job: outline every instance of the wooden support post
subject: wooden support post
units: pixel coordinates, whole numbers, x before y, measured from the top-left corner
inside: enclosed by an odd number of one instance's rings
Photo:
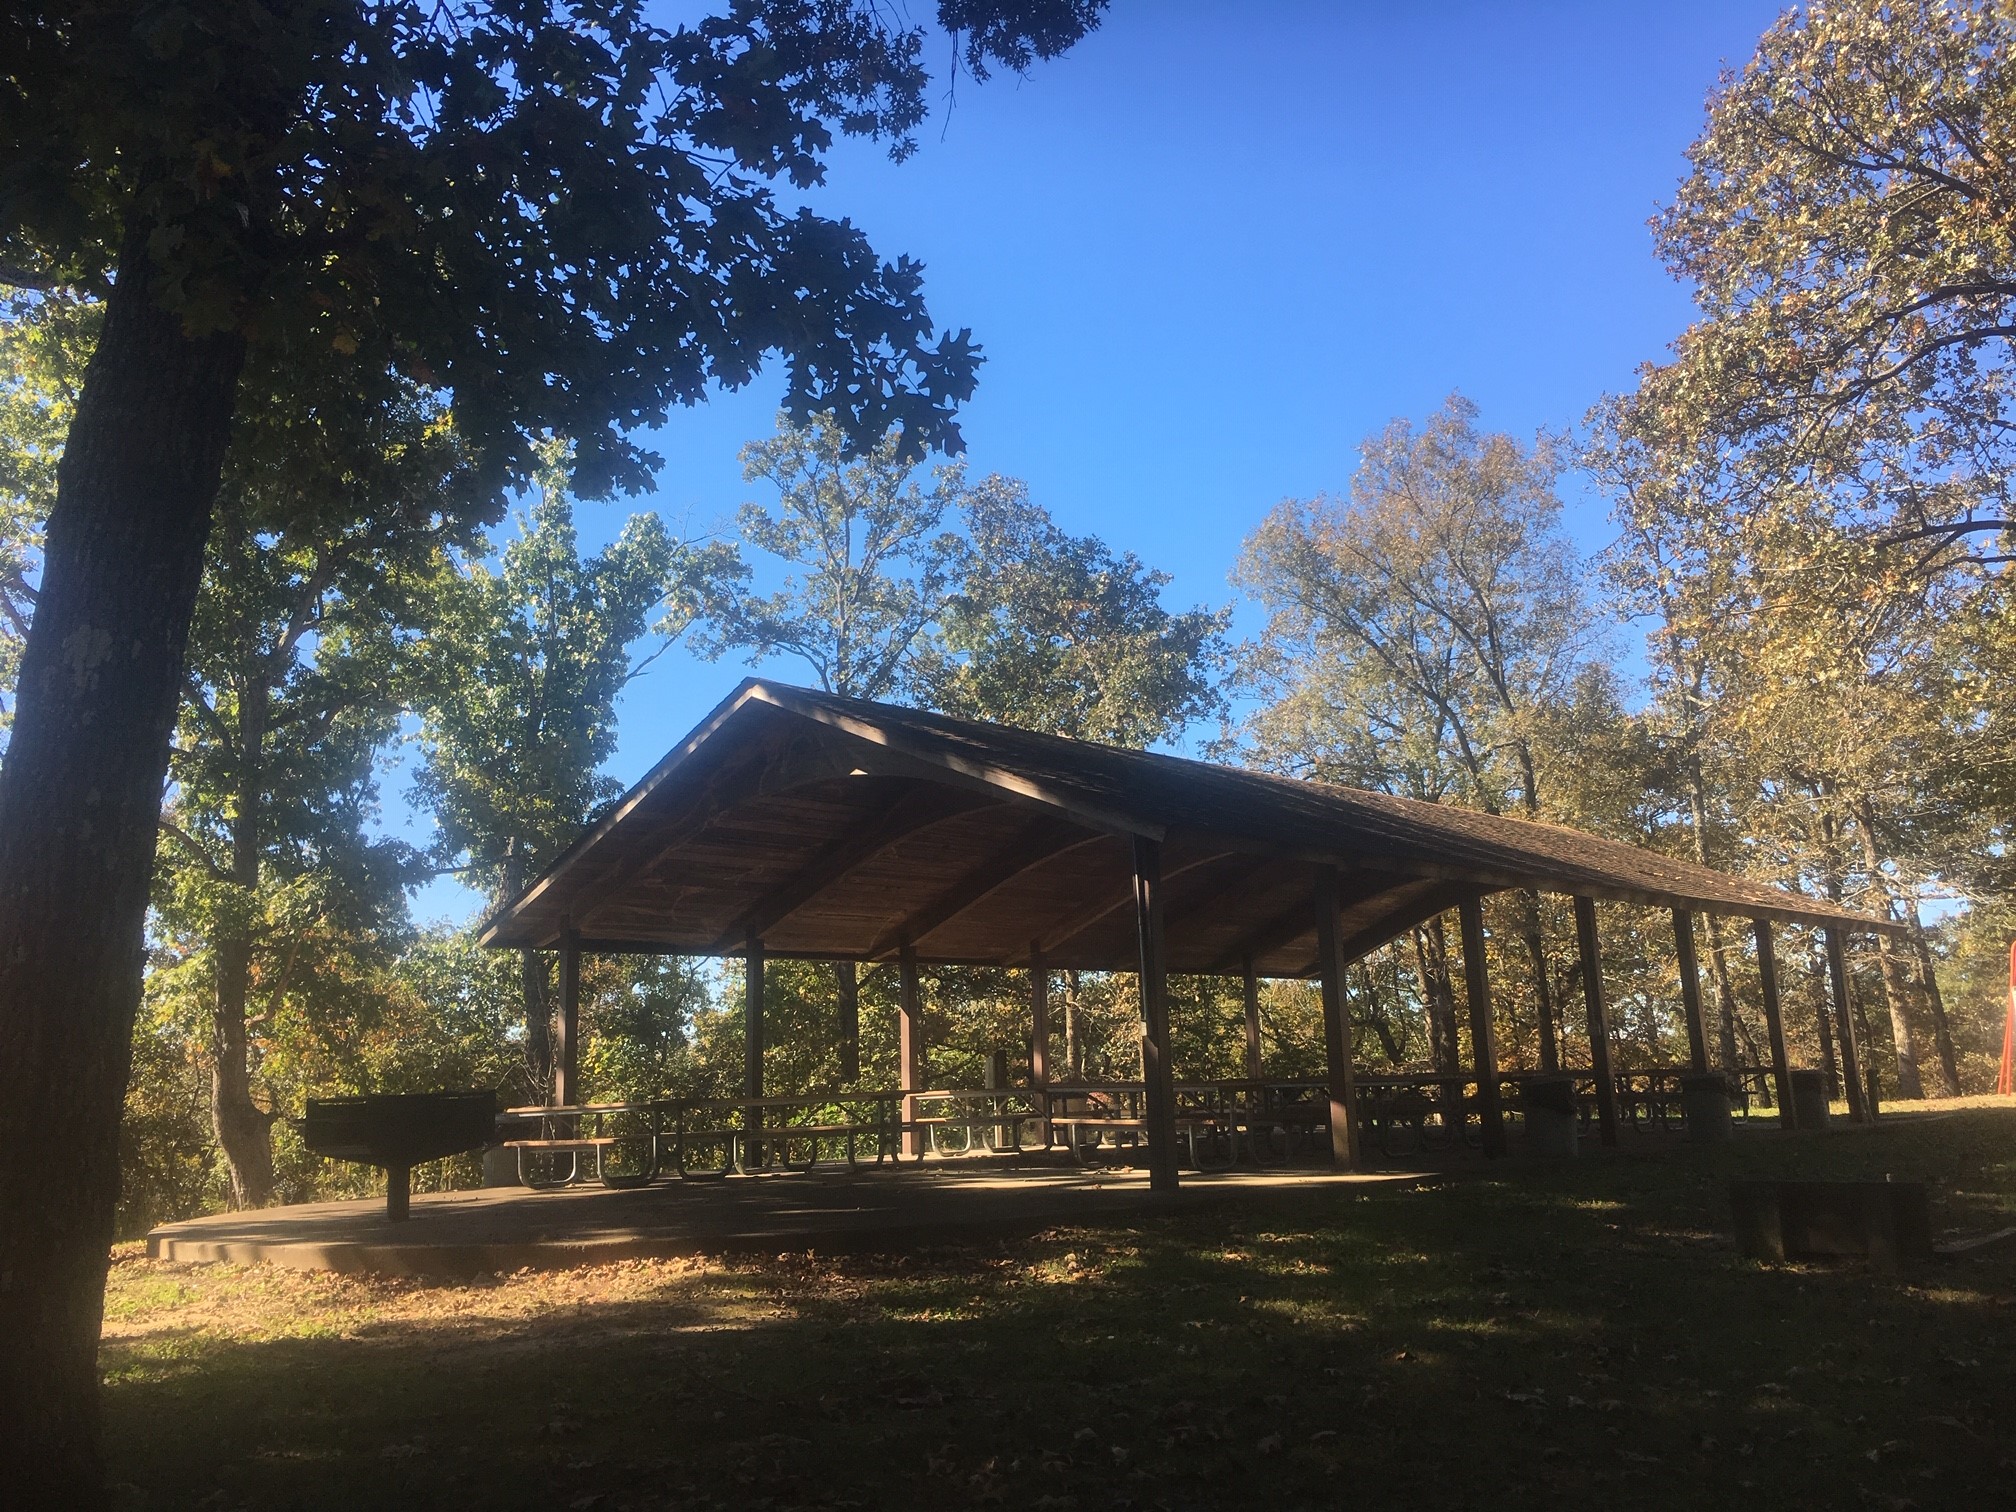
[[[1699,968],[1692,912],[1677,908],[1672,911],[1682,1003],[1689,1043],[1690,1069],[1698,1074],[1709,1071],[1708,1046],[1700,983]]]
[[[750,938],[745,947],[745,1096],[756,1100],[764,1095],[764,1066],[765,952],[761,939]],[[744,1143],[742,1161],[748,1167],[761,1168],[764,1153],[756,1136],[762,1122],[762,1110],[752,1103],[743,1109]]]
[[[1043,1088],[1049,1084],[1050,1034],[1049,993],[1050,974],[1038,946],[1032,942],[1029,965],[1031,998],[1031,1024],[1030,1076],[1032,1087]]]
[[[1179,1183],[1174,1110],[1173,1070],[1170,1059],[1163,893],[1160,841],[1133,836],[1133,884],[1138,935],[1145,1115],[1151,1190],[1162,1195],[1176,1192]]]
[[[853,1083],[859,1079],[859,984],[857,966],[853,960],[834,962],[838,999],[839,1076],[844,1085]]]
[[[1250,958],[1244,963],[1243,980],[1245,1073],[1248,1080],[1257,1081],[1262,1078],[1262,1052],[1259,1004],[1259,983],[1253,962]]]
[[[1032,1030],[1031,1034],[1030,1075],[1031,1084],[1041,1099],[1039,1106],[1046,1116],[1040,1126],[1044,1147],[1049,1147],[1053,1137],[1053,1128],[1047,1117],[1050,1110],[1048,1091],[1050,1076],[1050,974],[1038,942],[1032,942],[1029,967],[1030,974]]]
[[[1470,898],[1459,905],[1466,987],[1471,1024],[1483,1150],[1488,1157],[1505,1155],[1507,1145],[1495,1052],[1495,1035],[1480,901]]]
[[[572,1106],[580,1097],[579,1059],[580,952],[571,928],[564,934],[560,957],[560,1009],[558,1026],[559,1042],[554,1058],[555,1074],[553,1094],[555,1106]]]
[[[1863,1084],[1859,1050],[1853,1026],[1844,940],[1839,926],[1829,926],[1823,932],[1832,1002],[1844,1084],[1851,1117],[1855,1122],[1874,1122]]]
[[[1330,1156],[1333,1164],[1348,1170],[1360,1169],[1362,1156],[1353,1060],[1352,1027],[1349,1019],[1346,972],[1339,921],[1339,882],[1335,868],[1321,865],[1316,872],[1315,905],[1329,1103]]]
[[[1797,1126],[1796,1111],[1793,1105],[1789,1077],[1789,1059],[1785,1037],[1774,939],[1771,925],[1766,919],[1756,919],[1753,926],[1758,958],[1763,1004],[1769,1039],[1774,1086],[1774,1096],[1778,1104],[1781,1130],[1794,1130]]]
[[[1577,895],[1574,900],[1578,948],[1596,1090],[1601,1143],[1613,1147],[1618,1142],[1619,1106],[1612,1054],[1611,1034],[1602,978],[1600,945],[1594,899]]]
[[[899,950],[899,994],[898,1017],[899,1083],[903,1093],[902,1116],[905,1125],[911,1124],[917,1116],[918,1103],[915,1095],[922,1087],[923,1049],[920,994],[916,954],[912,946],[905,944]],[[915,1157],[923,1154],[924,1144],[922,1130],[907,1129],[902,1138],[903,1154]]]

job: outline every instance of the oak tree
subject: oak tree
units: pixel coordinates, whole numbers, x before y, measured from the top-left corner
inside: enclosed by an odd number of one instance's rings
[[[0,1238],[0,1417],[13,1425],[19,1500],[84,1505],[97,1497],[95,1342],[116,1182],[116,1125],[138,987],[150,865],[188,625],[242,374],[325,370],[333,384],[298,403],[394,397],[405,382],[443,394],[478,477],[498,486],[525,474],[541,434],[572,438],[585,492],[643,485],[657,460],[629,434],[782,353],[793,414],[833,408],[862,442],[900,426],[910,448],[954,443],[953,408],[971,391],[978,355],[967,336],[933,331],[914,262],[884,262],[855,228],[779,199],[771,184],[815,185],[835,130],[886,137],[901,155],[924,114],[923,33],[862,0],[745,0],[677,29],[654,25],[638,0],[532,0],[527,5],[201,0],[167,8],[126,0],[24,1],[0,14],[0,282],[102,297],[106,316],[66,434],[0,794],[0,1203],[11,1218]],[[938,11],[975,69],[1055,54],[1098,21],[1099,0],[948,0]]]

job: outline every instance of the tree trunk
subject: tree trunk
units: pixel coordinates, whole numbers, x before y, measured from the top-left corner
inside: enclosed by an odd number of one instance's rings
[[[1076,971],[1066,971],[1065,976],[1066,987],[1063,1008],[1066,1049],[1066,1064],[1072,1080],[1084,1080],[1084,1050],[1080,974]]]
[[[247,918],[240,917],[230,932],[212,941],[216,980],[212,1032],[212,1128],[229,1168],[234,1206],[243,1208],[263,1207],[272,1197],[271,1114],[257,1106],[251,1095],[247,1008],[254,951]],[[260,882],[262,773],[269,690],[265,679],[254,674],[241,692],[237,737],[238,773],[232,836],[232,880],[248,905],[256,898]]]
[[[1922,923],[1917,919],[1915,903],[1911,910],[1912,940],[1919,967],[1920,980],[1932,1022],[1943,1096],[1958,1097],[1961,1091],[1955,1047],[1936,974],[1935,965]]]
[[[535,949],[521,951],[520,976],[524,1004],[525,1042],[528,1074],[536,1103],[549,1102],[555,1089],[551,977],[546,953]]]
[[[1537,1003],[1539,1037],[1538,1050],[1541,1070],[1550,1072],[1559,1070],[1557,1018],[1540,916],[1539,893],[1529,889],[1520,893],[1521,929],[1531,964]]]
[[[1716,994],[1718,1042],[1723,1071],[1733,1074],[1740,1065],[1737,1038],[1737,1002],[1719,921],[1714,913],[1705,915],[1709,947],[1710,972]],[[1710,865],[1707,838],[1708,819],[1704,777],[1697,756],[1690,754],[1687,761],[1689,813],[1694,859],[1699,865]]]
[[[213,950],[217,980],[212,1029],[212,1118],[214,1134],[225,1155],[231,1179],[233,1204],[243,1209],[266,1205],[272,1195],[273,1171],[270,1131],[273,1117],[252,1100],[246,1009],[252,956],[250,942],[241,938],[216,941]]]
[[[1392,1067],[1402,1066],[1404,1058],[1390,1022],[1380,1003],[1369,965],[1358,962],[1362,996],[1362,1022],[1371,1029],[1380,1042],[1383,1052]]]
[[[1439,919],[1428,926],[1418,927],[1413,931],[1417,971],[1420,978],[1424,1007],[1428,1016],[1432,1059],[1437,1073],[1454,1074],[1461,1069],[1453,989],[1449,978],[1446,942]]]
[[[1888,932],[1876,935],[1880,971],[1891,1020],[1895,1051],[1899,1098],[1910,1100],[1923,1099],[1924,1093],[1920,1075],[1915,1035],[1909,1016],[1911,985],[1896,944]],[[1891,913],[1882,870],[1882,861],[1873,828],[1873,807],[1860,799],[1850,809],[1873,894],[1884,899],[1886,915]]]
[[[1444,916],[1440,915],[1414,931],[1417,959],[1431,1018],[1431,1028],[1437,1072],[1444,1076],[1459,1076],[1463,1073],[1457,1014]],[[1463,1095],[1460,1087],[1452,1084],[1442,1087],[1441,1111],[1445,1129],[1461,1129],[1463,1121]]]
[[[553,1061],[552,1010],[548,962],[543,952],[529,949],[521,952],[520,981],[524,1018],[524,1044],[532,1103],[549,1104],[554,1086]],[[515,835],[506,841],[500,881],[500,902],[515,899],[524,887],[524,847]]]
[[[41,592],[20,670],[16,718],[0,781],[0,1117],[0,1413],[13,1466],[0,1498],[15,1507],[88,1507],[101,1501],[95,1356],[118,1189],[117,1142],[143,964],[145,918],[161,802],[186,644],[244,349],[237,336],[192,337],[153,301],[143,226],[130,235],[59,469],[57,502],[47,529]]]
[[[1837,1057],[1833,1029],[1830,1018],[1827,990],[1823,984],[1816,999],[1816,1025],[1821,1067],[1829,1089],[1829,1098],[1838,1098],[1844,1095]],[[1823,962],[1815,980],[1825,983]]]

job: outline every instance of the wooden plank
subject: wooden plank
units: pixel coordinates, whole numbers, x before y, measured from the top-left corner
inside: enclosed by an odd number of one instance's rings
[[[1612,1052],[1612,1038],[1601,968],[1600,940],[1594,899],[1579,895],[1574,898],[1579,960],[1591,1048],[1592,1069],[1595,1078],[1601,1143],[1614,1148],[1619,1136],[1619,1107]]]
[[[1480,900],[1471,897],[1459,905],[1466,989],[1472,1033],[1474,1069],[1477,1082],[1483,1150],[1489,1158],[1505,1155],[1507,1144],[1495,1051],[1495,1034]]]
[[[1080,826],[1064,820],[1044,818],[1026,826],[1006,850],[995,850],[956,882],[884,934],[868,952],[868,960],[884,960],[916,944],[1029,871],[1080,848],[1107,840],[1105,836],[1087,834]]]
[[[1763,1002],[1769,1040],[1775,1095],[1779,1105],[1780,1127],[1788,1132],[1796,1128],[1796,1112],[1791,1095],[1789,1058],[1784,1030],[1779,980],[1772,927],[1769,921],[1757,918],[1753,923],[1757,951]]]
[[[1168,1196],[1179,1188],[1172,1066],[1170,1056],[1161,864],[1162,841],[1137,834],[1132,840],[1134,887],[1140,962],[1139,980],[1143,1025],[1144,1097],[1151,1191]]]
[[[1359,1170],[1362,1156],[1353,1061],[1352,1029],[1348,1008],[1346,966],[1339,924],[1339,878],[1334,868],[1317,868],[1314,909],[1319,945],[1329,1111],[1330,1156],[1333,1164],[1347,1170]]]
[[[1849,978],[1847,972],[1843,931],[1831,926],[1823,932],[1831,999],[1842,1063],[1842,1071],[1851,1118],[1858,1123],[1874,1122],[1862,1077],[1859,1048],[1852,1019]]]
[[[813,856],[787,880],[751,905],[724,931],[708,954],[727,953],[751,934],[765,934],[819,894],[843,881],[849,874],[924,829],[988,804],[987,797],[961,789],[921,784],[906,791]]]
[[[1691,1069],[1698,1073],[1709,1071],[1709,1056],[1692,911],[1677,908],[1672,911],[1682,1003],[1689,1041]]]

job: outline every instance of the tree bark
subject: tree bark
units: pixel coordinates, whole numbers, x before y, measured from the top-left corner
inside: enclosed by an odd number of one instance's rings
[[[20,670],[16,719],[0,780],[0,1115],[0,1414],[11,1457],[0,1499],[13,1507],[88,1507],[101,1501],[95,1356],[118,1189],[117,1140],[143,965],[144,925],[164,781],[190,622],[244,352],[236,335],[192,336],[155,302],[143,225],[130,233],[58,473],[58,499],[47,529],[41,592]]]
[[[1382,1050],[1390,1065],[1397,1068],[1403,1064],[1404,1058],[1391,1024],[1381,1006],[1375,983],[1368,965],[1361,961],[1358,965],[1360,976],[1364,1022],[1379,1040]]]
[[[523,1004],[526,1064],[532,1103],[550,1103],[554,1084],[553,1067],[552,1012],[549,967],[543,952],[529,949],[521,952],[520,983]],[[500,902],[515,899],[524,887],[524,848],[515,835],[506,841],[500,880]]]
[[[234,1206],[254,1209],[270,1201],[273,1181],[270,1112],[260,1109],[251,1096],[247,1009],[254,951],[247,915],[241,914],[212,945],[216,979],[212,1029],[212,1129],[227,1160]],[[264,677],[255,673],[241,690],[237,736],[237,790],[232,827],[232,879],[248,905],[256,898],[260,882],[262,771],[270,690]],[[257,648],[246,647],[247,656],[257,655]]]
[[[217,980],[212,1029],[212,1128],[228,1164],[234,1205],[241,1208],[261,1207],[271,1199],[273,1180],[270,1112],[260,1109],[251,1096],[247,1005],[252,953],[250,942],[242,937],[219,940],[212,949]]]
[[[1828,1086],[1830,1098],[1838,1098],[1844,1094],[1826,993],[1824,960],[1814,975],[1814,981],[1821,984],[1816,1001],[1816,1027],[1821,1068]]]
[[[1421,980],[1424,1003],[1429,1019],[1431,1051],[1436,1072],[1455,1075],[1461,1068],[1453,988],[1449,976],[1446,939],[1439,917],[1429,925],[1416,928],[1413,932],[1417,971]]]
[[[1899,1096],[1910,1101],[1924,1098],[1914,1030],[1909,1018],[1910,982],[1894,940],[1887,932],[1876,935],[1880,971],[1891,1020],[1895,1054]],[[1858,801],[1850,808],[1872,891],[1885,900],[1885,914],[1891,912],[1882,869],[1882,859],[1875,836],[1873,807],[1865,801]]]
[[[1085,1050],[1083,1035],[1080,974],[1074,970],[1065,972],[1066,989],[1064,1000],[1064,1028],[1066,1044],[1066,1063],[1072,1080],[1083,1081],[1085,1073]]]
[[[1527,889],[1520,893],[1521,929],[1531,964],[1536,996],[1539,1034],[1538,1051],[1541,1070],[1551,1072],[1559,1070],[1558,1035],[1556,1013],[1540,916],[1540,901],[1537,891]]]
[[[1439,915],[1414,931],[1417,963],[1430,1016],[1436,1071],[1443,1076],[1455,1077],[1463,1074],[1457,1014],[1444,916]],[[1452,1083],[1444,1086],[1441,1093],[1442,1113],[1445,1128],[1462,1128],[1463,1096],[1461,1087]]]

